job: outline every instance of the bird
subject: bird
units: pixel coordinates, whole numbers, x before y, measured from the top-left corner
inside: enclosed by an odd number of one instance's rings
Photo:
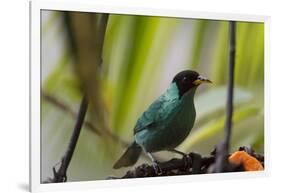
[[[134,140],[123,154],[116,162],[113,167],[114,169],[118,169],[122,167],[126,167],[134,165],[138,160],[142,151],[151,159],[155,172],[160,173],[162,172],[157,160],[155,158],[152,153],[163,151],[170,151],[186,157],[186,154],[175,149],[179,145],[186,139],[194,125],[196,114],[194,103],[194,97],[196,89],[203,83],[212,83],[209,79],[205,78],[195,71],[191,70],[183,70],[175,75],[172,81],[164,93],[157,98],[142,114],[138,119],[133,130]]]

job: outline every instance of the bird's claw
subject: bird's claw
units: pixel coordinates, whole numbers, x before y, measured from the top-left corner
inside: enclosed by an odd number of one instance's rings
[[[157,162],[153,162],[153,165],[152,165],[156,175],[162,175],[163,173],[163,172],[161,168]]]
[[[184,162],[184,169],[188,169],[190,166],[190,157],[186,154],[182,156],[184,157],[182,158]]]

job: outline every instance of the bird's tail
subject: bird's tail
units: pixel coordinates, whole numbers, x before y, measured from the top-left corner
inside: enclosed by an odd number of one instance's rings
[[[125,167],[133,165],[136,163],[141,153],[142,149],[136,142],[133,142],[128,148],[125,152],[114,165],[113,167],[114,169],[118,169],[122,167]]]

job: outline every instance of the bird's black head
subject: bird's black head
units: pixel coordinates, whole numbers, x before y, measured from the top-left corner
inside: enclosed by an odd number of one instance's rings
[[[186,70],[180,72],[174,77],[173,82],[175,82],[179,90],[179,93],[180,97],[185,93],[191,89],[191,88],[199,86],[200,84],[205,82],[210,83],[211,83],[211,81],[201,76],[196,72],[191,70]]]

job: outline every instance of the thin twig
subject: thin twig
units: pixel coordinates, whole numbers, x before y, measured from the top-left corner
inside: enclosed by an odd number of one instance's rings
[[[77,112],[76,114],[66,103],[51,95],[45,91],[42,91],[42,98],[48,102],[56,107],[72,116],[74,118],[78,117],[77,116]],[[110,131],[109,129],[105,128],[104,132],[103,133],[114,141],[121,144],[123,147],[127,148],[129,145],[129,143],[122,139],[118,136]],[[95,126],[90,122],[86,120],[84,122],[85,129],[86,128],[95,133],[96,135],[101,136],[102,136],[102,132]]]
[[[215,171],[213,172],[223,172],[226,164],[225,164],[227,160],[227,155],[229,154],[229,150],[231,134],[232,122],[233,106],[233,102],[234,80],[234,73],[235,63],[236,41],[236,25],[235,21],[230,21],[229,24],[229,58],[228,79],[228,85],[227,96],[226,111],[226,115],[225,130],[224,128],[225,133],[225,137],[222,143],[218,145],[217,150],[217,156],[215,166]]]
[[[229,51],[229,66],[228,77],[229,75],[228,90],[227,105],[225,129],[225,141],[227,149],[227,154],[229,147],[231,134],[232,122],[233,106],[233,102],[234,82],[235,62],[236,44],[236,25],[235,21],[230,21],[229,28],[230,37],[230,41],[229,46],[230,44]]]
[[[67,177],[66,173],[70,162],[77,143],[80,133],[85,117],[87,111],[88,105],[88,103],[86,97],[83,97],[82,101],[81,102],[78,115],[73,132],[67,149],[61,161],[61,163],[60,167],[58,171],[57,172],[55,168],[53,168],[54,177],[52,181],[53,182],[65,182],[67,181]]]

